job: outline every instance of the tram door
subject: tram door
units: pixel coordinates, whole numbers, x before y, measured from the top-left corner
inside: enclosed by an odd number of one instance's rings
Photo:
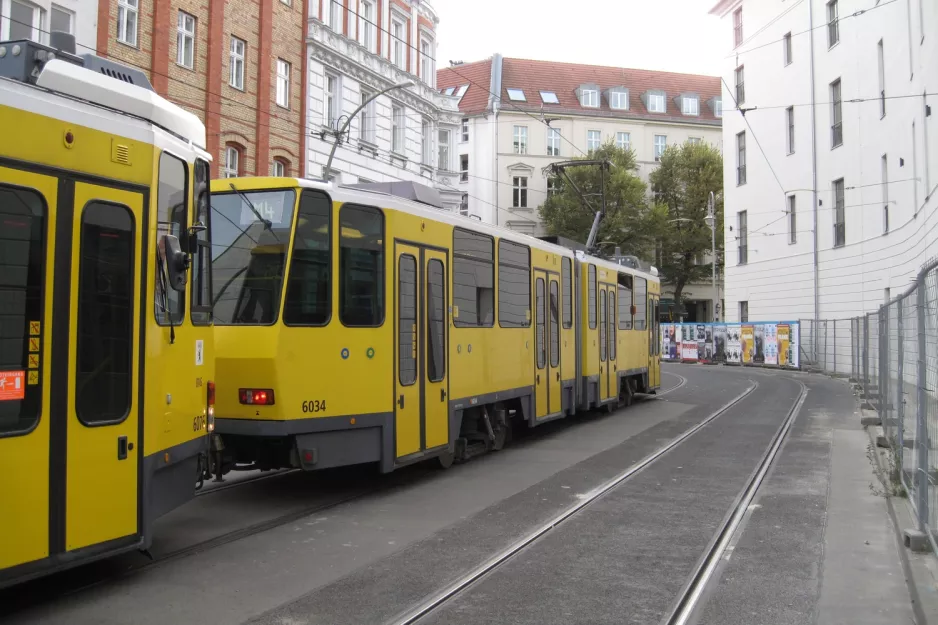
[[[560,285],[558,275],[536,269],[535,274],[535,399],[536,405],[535,414],[538,419],[556,415],[562,411],[560,366],[560,343],[559,328],[560,300],[559,293]]]
[[[447,270],[447,258],[444,252],[428,248],[396,243],[396,329],[397,337],[396,406],[396,457],[400,458],[449,444],[447,355],[448,325],[446,282]]]
[[[603,289],[606,293],[606,304],[607,310],[606,319],[607,365],[606,369],[607,387],[607,394],[603,396],[604,401],[618,397],[617,347],[617,287],[613,285],[603,285]]]

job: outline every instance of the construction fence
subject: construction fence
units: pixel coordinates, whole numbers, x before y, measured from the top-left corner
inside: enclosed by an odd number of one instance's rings
[[[801,320],[801,348],[804,368],[850,377],[860,390],[865,408],[876,411],[881,421],[885,437],[890,444],[895,465],[892,470],[897,473],[915,511],[921,531],[929,538],[934,553],[938,553],[934,535],[938,529],[938,392],[938,260],[924,267],[909,290],[880,307],[878,311],[847,319]]]

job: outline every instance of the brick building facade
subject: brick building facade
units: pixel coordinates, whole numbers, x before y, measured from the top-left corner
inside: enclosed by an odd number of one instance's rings
[[[305,112],[307,64],[305,39],[309,2],[297,0],[98,0],[97,53],[144,70],[157,92],[200,117],[207,129],[207,149],[214,157],[212,175],[280,175],[305,176]]]

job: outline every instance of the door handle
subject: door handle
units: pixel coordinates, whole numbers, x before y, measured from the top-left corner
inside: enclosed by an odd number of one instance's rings
[[[118,460],[125,460],[128,456],[128,440],[127,436],[119,436],[118,439],[118,449],[117,454]]]
[[[441,388],[441,392],[440,395],[441,399],[440,400],[441,402],[445,400],[446,394],[446,390]]]
[[[536,376],[536,383],[539,384],[540,384],[540,376],[538,373]]]
[[[603,368],[601,365],[599,368],[599,372],[601,373],[603,372]]]
[[[560,374],[559,370],[556,374],[556,377],[557,381],[560,381]]]
[[[405,399],[404,401],[404,396],[403,394],[399,396],[398,402],[397,402],[400,408],[403,409],[404,407]]]

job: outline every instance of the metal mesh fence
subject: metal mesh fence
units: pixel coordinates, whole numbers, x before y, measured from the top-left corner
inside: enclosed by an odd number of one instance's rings
[[[868,314],[848,319],[826,320],[800,320],[804,368],[852,378],[862,396],[864,409],[877,413],[896,462],[895,471],[907,493],[918,518],[919,528],[931,541],[933,550],[938,553],[935,537],[938,532],[938,260],[923,268],[911,289]]]

